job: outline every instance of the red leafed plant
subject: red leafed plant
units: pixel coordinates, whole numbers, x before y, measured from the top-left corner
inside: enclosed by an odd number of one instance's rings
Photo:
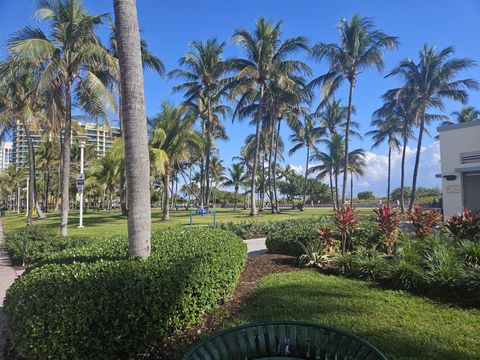
[[[424,239],[431,235],[435,226],[441,224],[441,216],[438,211],[434,210],[435,209],[425,210],[420,204],[415,204],[412,210],[406,213],[407,219],[411,221],[415,229],[415,233],[419,239]]]
[[[325,248],[325,251],[330,254],[334,252],[334,246],[335,240],[333,237],[333,231],[328,227],[322,227],[317,230],[320,238],[322,241]]]
[[[351,249],[351,240],[354,232],[360,222],[356,210],[352,207],[344,205],[338,210],[335,210],[334,222],[338,228],[342,235],[342,254],[346,253],[347,245]]]
[[[448,219],[446,226],[453,236],[459,239],[467,239],[475,241],[476,237],[480,235],[480,218],[478,218],[476,212],[464,208],[462,212]]]
[[[399,214],[397,210],[385,204],[377,209],[373,210],[376,216],[375,221],[380,232],[381,233],[387,249],[387,254],[391,255],[395,243],[397,238],[398,227],[400,220]]]

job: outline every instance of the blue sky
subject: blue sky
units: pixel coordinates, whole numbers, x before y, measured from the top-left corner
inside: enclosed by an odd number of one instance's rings
[[[480,18],[480,1],[476,0],[415,0],[338,0],[334,1],[318,0],[244,0],[240,2],[213,0],[196,1],[192,0],[172,1],[137,0],[139,19],[143,34],[153,52],[162,58],[169,70],[177,66],[178,59],[189,50],[190,40],[203,40],[214,37],[227,41],[226,56],[242,56],[241,51],[229,41],[234,29],[238,27],[252,28],[256,19],[262,17],[274,20],[283,20],[284,36],[306,35],[312,44],[318,42],[334,42],[338,40],[337,24],[342,17],[349,18],[356,13],[373,18],[377,26],[388,34],[398,36],[401,44],[398,50],[386,53],[385,58],[386,66],[382,74],[370,69],[361,74],[354,95],[354,104],[357,109],[356,121],[360,122],[362,134],[368,131],[372,112],[381,105],[380,96],[388,89],[398,85],[395,79],[385,79],[384,75],[401,60],[410,57],[416,60],[419,49],[426,43],[441,48],[454,45],[457,56],[471,58],[480,62],[480,47],[478,41],[478,22]],[[0,12],[2,19],[0,30],[0,59],[5,56],[4,43],[11,33],[26,25],[43,27],[33,17],[35,2],[31,0],[0,1]],[[370,152],[371,140],[366,138],[364,141],[354,141],[353,147],[367,150],[368,167],[367,176],[357,182],[356,191],[371,190],[378,194],[386,193],[386,169],[385,146]],[[179,94],[172,95],[170,89],[174,84],[146,71],[145,86],[148,115],[152,115],[159,110],[161,102],[164,98],[177,103],[182,100]],[[220,154],[226,165],[230,164],[232,156],[237,155],[245,137],[255,130],[246,123],[232,123],[231,119],[226,119],[226,128],[231,140],[219,144]],[[424,145],[419,180],[420,186],[439,186],[434,176],[439,170],[438,144],[428,137]],[[113,14],[112,0],[83,0],[92,13],[108,12]],[[301,151],[291,157],[286,156],[285,162],[302,169],[305,153]],[[326,64],[319,64],[301,55],[311,66],[316,76],[326,71]],[[469,104],[480,107],[480,92],[471,92]],[[472,77],[480,81],[480,66],[464,73],[464,77]],[[398,185],[398,157],[394,156],[393,187]],[[445,113],[448,114],[460,108],[459,104],[447,102]],[[413,163],[413,144],[406,166],[411,167]],[[99,32],[104,39],[108,34],[108,28],[104,25]],[[346,88],[340,91],[338,96],[346,100]],[[285,129],[282,135],[286,140],[290,133]],[[431,126],[432,134],[436,126]]]

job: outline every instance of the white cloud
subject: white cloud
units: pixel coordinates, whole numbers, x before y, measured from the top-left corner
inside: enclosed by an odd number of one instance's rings
[[[302,165],[298,165],[290,164],[288,165],[298,174],[303,174],[303,172],[304,170]],[[310,166],[309,167],[310,169]]]

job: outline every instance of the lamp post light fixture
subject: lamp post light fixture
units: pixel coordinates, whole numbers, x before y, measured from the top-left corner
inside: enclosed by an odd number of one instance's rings
[[[79,194],[80,198],[79,224],[78,228],[83,228],[83,219],[84,197],[84,152],[86,143],[85,139],[81,138],[79,141],[80,151],[80,173],[77,177],[77,190]]]

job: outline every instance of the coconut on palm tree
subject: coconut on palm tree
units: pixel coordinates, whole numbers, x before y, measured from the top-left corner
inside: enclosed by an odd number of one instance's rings
[[[426,122],[438,119],[438,116],[427,116],[427,112],[432,109],[443,109],[445,99],[457,101],[463,104],[469,99],[466,89],[479,89],[479,83],[473,79],[459,79],[459,73],[475,65],[473,60],[465,58],[453,58],[454,51],[451,46],[438,51],[434,47],[424,46],[419,54],[419,61],[415,62],[411,59],[404,60],[387,75],[398,77],[403,83],[400,88],[391,90],[387,96],[391,98],[398,97],[407,97],[411,94],[415,94],[415,121],[419,129],[415,162],[413,175],[411,196],[409,210],[413,207],[415,201],[417,180],[423,138]]]
[[[254,31],[250,32],[242,28],[236,29],[232,40],[244,50],[246,57],[234,60],[234,65],[238,72],[235,90],[232,95],[239,97],[234,116],[240,118],[251,114],[251,107],[256,108],[252,121],[255,126],[255,147],[251,175],[251,216],[257,216],[255,199],[257,168],[259,157],[261,134],[261,124],[265,114],[266,99],[265,98],[266,90],[270,82],[275,82],[280,87],[287,88],[295,85],[295,80],[289,77],[293,69],[299,72],[310,73],[309,67],[303,62],[289,58],[292,53],[308,49],[305,37],[301,36],[291,38],[281,41],[281,22],[276,23],[260,18],[256,23]]]
[[[329,63],[329,72],[311,81],[310,85],[311,89],[321,85],[324,96],[324,101],[336,91],[346,79],[349,84],[349,93],[347,113],[345,128],[345,144],[343,166],[344,174],[347,174],[348,168],[349,142],[351,118],[353,105],[353,92],[357,82],[359,74],[367,68],[374,67],[378,70],[382,69],[384,65],[383,54],[385,50],[397,48],[398,42],[397,37],[390,36],[377,29],[371,19],[356,14],[348,21],[344,18],[339,25],[340,43],[318,43],[312,49],[312,56],[318,60],[327,59]],[[345,203],[347,177],[343,176],[342,203]]]

